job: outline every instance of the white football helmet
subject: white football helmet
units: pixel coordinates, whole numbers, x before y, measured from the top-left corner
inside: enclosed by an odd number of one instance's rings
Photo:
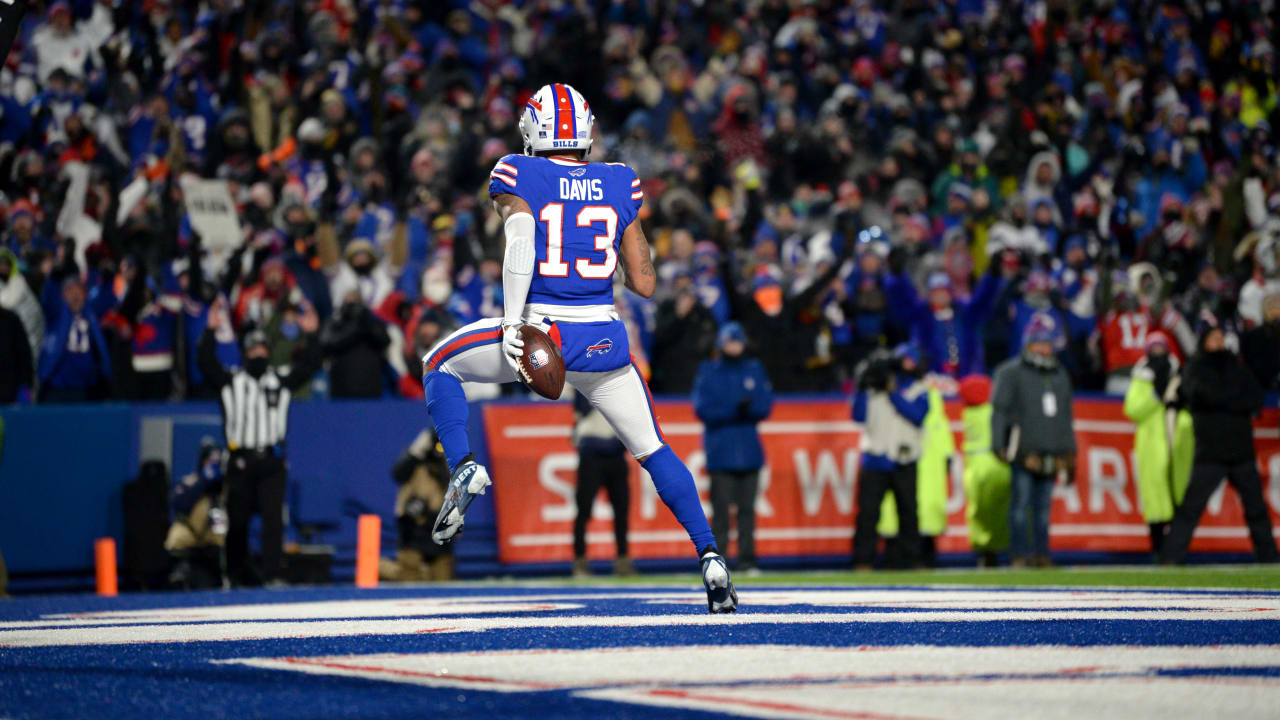
[[[591,145],[594,117],[584,97],[568,84],[555,83],[543,86],[528,100],[520,116],[519,127],[523,139],[525,155],[543,151],[562,150],[575,150],[588,151]]]

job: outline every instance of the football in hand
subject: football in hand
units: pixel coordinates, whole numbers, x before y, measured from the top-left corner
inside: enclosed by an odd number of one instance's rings
[[[547,333],[531,325],[521,325],[518,329],[519,334],[524,343],[523,354],[519,361],[521,380],[535,392],[548,399],[559,399],[563,390],[565,379],[565,368],[560,349]]]

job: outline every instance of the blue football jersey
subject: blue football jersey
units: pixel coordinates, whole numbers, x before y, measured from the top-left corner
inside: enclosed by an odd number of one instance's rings
[[[489,195],[513,194],[528,202],[536,222],[536,261],[527,302],[557,305],[604,305],[613,303],[612,277],[618,262],[618,249],[624,231],[636,217],[644,200],[639,180],[632,168],[620,163],[591,163],[535,156],[507,155],[498,161],[490,175]]]

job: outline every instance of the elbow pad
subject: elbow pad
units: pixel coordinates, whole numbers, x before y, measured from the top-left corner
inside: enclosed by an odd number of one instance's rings
[[[507,219],[504,225],[506,240],[503,270],[504,322],[509,324],[519,322],[522,315],[532,278],[536,254],[534,242],[535,224],[533,216],[528,213],[515,213]]]

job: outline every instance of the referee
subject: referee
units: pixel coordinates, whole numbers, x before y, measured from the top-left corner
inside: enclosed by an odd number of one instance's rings
[[[305,336],[301,355],[290,372],[270,367],[268,342],[264,332],[254,329],[245,336],[243,368],[225,369],[217,358],[214,334],[220,324],[221,314],[210,312],[208,327],[198,343],[197,360],[201,371],[212,387],[218,388],[223,414],[224,432],[230,455],[226,473],[228,526],[226,541],[226,559],[229,578],[234,585],[256,584],[248,566],[248,525],[255,511],[261,515],[262,565],[258,580],[269,587],[284,584],[279,577],[283,540],[283,508],[286,485],[284,449],[291,392],[306,384],[319,368],[321,360],[314,336],[316,325],[313,313],[306,314],[300,324]]]

